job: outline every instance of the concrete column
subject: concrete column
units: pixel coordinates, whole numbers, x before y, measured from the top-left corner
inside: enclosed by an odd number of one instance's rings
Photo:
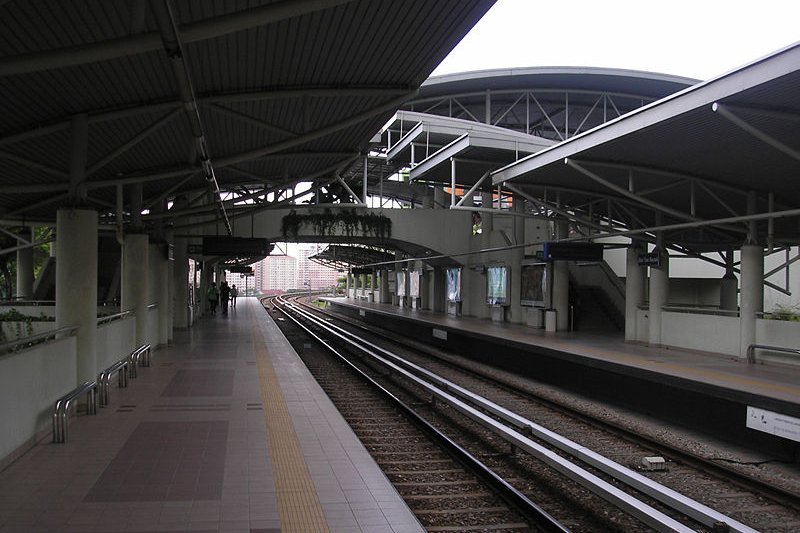
[[[351,275],[349,271],[348,270],[345,274],[346,282],[346,286],[345,297],[349,299],[351,284]]]
[[[569,331],[569,274],[568,263],[564,261],[553,261],[552,268],[552,307],[556,312],[556,327],[557,331]],[[569,228],[567,221],[559,221],[555,225],[556,237],[557,241],[568,237]]]
[[[370,291],[369,302],[376,302],[375,296],[375,292],[377,288],[376,281],[377,276],[376,275],[376,271],[372,270],[370,277]]]
[[[174,254],[173,256],[173,260],[167,260],[167,293],[168,315],[168,343],[172,342],[174,338],[175,320],[175,289],[174,285],[175,275],[175,267]]]
[[[447,290],[446,269],[439,267],[435,267],[431,273],[433,278],[432,285],[433,285],[432,292],[432,310],[435,312],[443,313],[447,312]]]
[[[637,320],[638,310],[639,306],[644,302],[644,293],[646,274],[646,268],[639,266],[638,261],[639,254],[642,250],[638,244],[635,243],[626,249],[626,282],[625,305],[625,340],[630,342],[638,340]]]
[[[183,329],[190,326],[188,309],[189,303],[188,278],[189,272],[187,250],[187,239],[183,238],[175,238],[172,282],[171,291],[173,295],[173,324],[175,328]]]
[[[510,252],[510,311],[509,321],[516,323],[525,323],[525,311],[520,303],[521,285],[521,264],[524,258],[524,248],[514,248]],[[522,216],[512,216],[514,240],[514,245],[525,243],[524,223],[526,219]],[[519,197],[515,197],[513,203],[513,212],[520,214],[524,214],[524,200]]]
[[[493,215],[486,212],[481,213],[482,225],[482,234],[487,235],[487,240],[493,229]],[[493,207],[493,198],[491,189],[481,191],[481,205],[483,208],[490,209]]]
[[[760,245],[752,244],[744,244],[741,250],[741,270],[740,341],[740,357],[746,358],[748,346],[757,342],[756,329],[757,314],[763,311],[763,280],[764,270],[763,249]]]
[[[148,295],[148,236],[144,234],[127,234],[123,250],[122,281],[122,310],[134,310],[136,318],[136,327],[135,342],[137,347],[147,342],[147,317]]]
[[[567,261],[554,261],[552,270],[553,274],[553,284],[552,288],[553,300],[553,308],[556,312],[556,327],[557,331],[569,331],[569,273]]]
[[[29,247],[18,250],[16,254],[17,264],[17,285],[16,296],[21,299],[31,299],[33,295],[34,276],[33,275],[33,247]],[[33,238],[34,233],[32,228],[27,228],[22,232],[21,236],[33,242]]]
[[[738,308],[738,282],[733,270],[733,253],[730,249],[726,254],[726,272],[720,281],[720,309],[733,311]]]
[[[197,302],[197,315],[200,316],[208,314],[210,311],[209,305],[206,296],[213,274],[213,268],[210,262],[204,261],[202,263],[202,269],[200,272],[200,284],[199,293],[196,297]],[[193,301],[191,305],[196,305]],[[197,316],[193,318],[196,320]]]
[[[661,267],[650,267],[649,292],[648,327],[648,341],[650,345],[658,346],[662,345],[662,307],[668,302],[669,276],[669,258],[667,250],[663,248],[656,248],[660,255]]]
[[[420,301],[419,301],[421,309],[432,309],[431,300],[431,285],[432,271],[427,270],[424,265],[420,265]]]
[[[434,196],[433,194],[434,202],[434,208],[441,208],[444,206],[448,205],[449,201],[448,202],[447,194],[441,186],[435,186],[434,189]]]
[[[382,269],[380,273],[380,303],[385,304],[391,304],[391,295],[389,289],[389,281],[390,271],[386,269]]]
[[[93,210],[64,208],[57,211],[57,240],[56,244],[58,260],[56,264],[56,327],[77,326],[77,383],[96,379],[98,370],[96,348],[97,312],[97,292],[98,222],[97,212]]]
[[[158,303],[158,329],[156,337],[159,345],[167,345],[169,340],[170,314],[170,306],[168,264],[167,252],[166,244],[162,242],[157,244],[151,244],[149,252],[150,254],[152,288],[151,293],[152,295],[151,300]]]

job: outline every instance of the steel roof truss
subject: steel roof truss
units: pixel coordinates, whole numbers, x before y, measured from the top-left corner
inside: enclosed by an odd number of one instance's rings
[[[604,95],[596,100],[577,127],[573,133],[573,136],[578,134],[584,125],[596,108],[599,102],[600,102]]]
[[[497,119],[492,121],[492,125],[497,125],[504,117],[510,113],[526,94],[522,94],[512,103],[508,107]]]
[[[777,139],[757,128],[734,113],[724,105],[716,102],[712,105],[712,110],[749,134],[770,146],[796,160],[800,160],[800,151],[788,146]]]
[[[174,109],[155,121],[151,124],[142,130],[129,140],[110,152],[99,160],[86,170],[87,177],[91,175],[114,159],[130,149],[163,126],[169,122],[180,113],[181,109]]]
[[[465,106],[460,103],[457,99],[453,98],[452,101],[453,101],[475,122],[483,122],[479,120],[465,107]]]
[[[288,130],[239,112],[228,108],[218,104],[210,104],[205,107],[211,110],[225,115],[237,120],[241,121],[280,135],[286,137],[294,137],[298,134],[289,130]]]
[[[528,93],[540,110],[545,119],[547,120],[553,129],[562,141],[566,139],[564,136],[555,124],[548,113],[545,110],[533,92]]]

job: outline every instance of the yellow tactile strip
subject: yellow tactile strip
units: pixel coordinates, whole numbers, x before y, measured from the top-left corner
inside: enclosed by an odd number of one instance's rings
[[[268,350],[256,326],[253,333],[253,341],[259,376],[263,409],[267,431],[270,457],[272,466],[282,533],[300,532],[305,533],[315,532],[324,533],[329,532],[317,494],[306,465]]]

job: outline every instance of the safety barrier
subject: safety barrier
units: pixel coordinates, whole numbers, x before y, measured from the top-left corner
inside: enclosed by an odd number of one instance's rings
[[[131,358],[129,357],[118,361],[103,371],[98,376],[99,400],[100,407],[107,406],[110,402],[110,389],[111,377],[116,373],[118,376],[118,388],[125,388],[128,386],[129,366],[131,362]]]
[[[93,415],[97,414],[97,381],[87,381],[57,400],[54,407],[53,420],[53,443],[60,443],[66,442],[68,434],[68,429],[69,409],[74,402],[83,395],[86,395],[87,405],[87,413]]]
[[[97,381],[87,381],[60,398],[55,402],[53,415],[53,443],[65,443],[68,436],[68,428],[69,410],[73,403],[83,395],[86,395],[87,403],[87,413],[93,415],[97,414],[98,396],[100,397],[100,406],[106,406],[109,402],[110,380],[114,373],[118,374],[120,388],[128,387],[128,378],[136,378],[136,367],[141,366],[147,367],[151,366],[151,345],[145,344],[133,351],[128,357],[117,362],[99,374]],[[98,395],[98,382],[100,390]]]
[[[756,363],[755,350],[757,349],[785,353],[789,353],[797,355],[800,355],[800,349],[780,347],[774,346],[755,344],[750,344],[747,349],[747,362],[751,364]]]
[[[129,357],[130,363],[129,370],[130,377],[134,380],[137,376],[137,367],[141,366],[146,367],[151,367],[151,344],[145,344],[136,349]]]

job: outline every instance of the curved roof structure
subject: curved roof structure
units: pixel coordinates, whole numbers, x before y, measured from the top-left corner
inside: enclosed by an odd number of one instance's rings
[[[585,219],[588,206],[593,206],[592,215],[604,217],[609,225],[619,224],[633,230],[664,231],[668,242],[687,245],[695,250],[723,250],[737,247],[745,241],[794,244],[800,234],[800,193],[796,183],[800,165],[800,134],[796,124],[800,111],[797,89],[800,84],[800,42],[722,76],[691,87],[513,163],[492,174],[493,184],[515,187],[516,192],[538,198],[559,193],[562,205],[574,206]]]
[[[169,199],[186,196],[184,208],[169,215],[191,214],[198,223],[220,221],[227,224],[247,207],[241,202],[259,203],[274,199],[300,181],[331,180],[363,153],[372,135],[417,88],[444,57],[488,9],[494,0],[409,0],[401,2],[377,2],[369,0],[162,0],[153,2],[118,0],[77,2],[46,0],[35,2],[0,2],[0,79],[2,123],[0,127],[0,210],[5,221],[52,222],[58,206],[79,205],[94,207],[111,217],[115,210],[132,211],[140,202],[154,221]],[[241,198],[237,209],[225,197],[235,191]],[[122,207],[116,191],[122,187]]]
[[[528,68],[485,70],[432,77],[421,86],[418,96],[403,105],[403,109],[481,122],[554,140],[562,140],[695,84],[698,80],[662,74],[618,69],[582,67],[532,67]]]

